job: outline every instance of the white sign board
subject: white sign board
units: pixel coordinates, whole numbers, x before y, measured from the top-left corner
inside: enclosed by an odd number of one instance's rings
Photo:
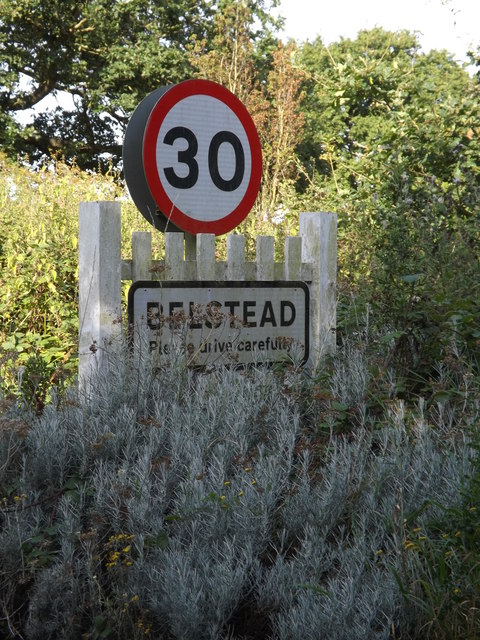
[[[160,282],[140,281],[133,284],[128,293],[128,315],[133,337],[140,331],[147,331],[150,346],[164,361],[176,350],[180,349],[187,354],[188,363],[193,366],[203,366],[209,364],[247,364],[257,362],[279,362],[294,359],[296,363],[303,364],[309,357],[309,291],[307,285],[301,282],[232,282],[225,283],[208,281],[200,282]]]

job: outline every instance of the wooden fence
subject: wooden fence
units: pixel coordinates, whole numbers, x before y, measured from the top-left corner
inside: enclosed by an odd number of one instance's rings
[[[287,281],[300,280],[308,284],[310,293],[310,334],[311,356],[308,365],[315,368],[323,354],[335,348],[336,312],[337,219],[334,213],[300,213],[299,236],[285,238],[285,260],[281,263],[274,261],[274,238],[269,236],[261,236],[257,238],[255,263],[245,261],[245,237],[238,234],[227,235],[227,261],[216,261],[215,256],[215,239],[213,234],[200,234],[196,236],[180,233],[165,233],[165,259],[158,261],[151,260],[151,232],[133,232],[132,237],[132,260],[121,260],[121,206],[119,202],[87,202],[80,204],[79,215],[79,381],[86,380],[101,363],[104,352],[118,343],[122,330],[121,281],[157,280],[190,281],[214,280],[221,282],[250,280],[271,281]]]

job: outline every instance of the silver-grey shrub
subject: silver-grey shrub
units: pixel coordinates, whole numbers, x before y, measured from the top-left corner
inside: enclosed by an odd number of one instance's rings
[[[4,435],[0,444],[0,574],[1,631],[4,636],[36,640],[96,638],[221,639],[373,639],[412,638],[420,623],[405,604],[397,578],[408,564],[403,527],[407,517],[420,524],[441,504],[453,504],[469,464],[468,445],[461,440],[448,441],[428,424],[422,412],[408,426],[399,406],[384,418],[382,429],[367,420],[346,436],[315,439],[315,414],[304,421],[310,378],[294,368],[275,371],[260,367],[246,370],[222,369],[205,372],[189,371],[179,359],[155,369],[147,350],[134,358],[112,355],[92,384],[47,407],[40,418],[28,417],[28,436]],[[369,379],[364,354],[349,347],[348,353],[339,354],[331,378],[332,389],[343,402],[362,402]]]

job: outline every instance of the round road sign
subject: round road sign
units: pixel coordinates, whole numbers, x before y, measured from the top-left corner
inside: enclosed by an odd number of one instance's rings
[[[188,80],[170,88],[162,94],[151,111],[145,129],[143,144],[143,164],[146,181],[154,200],[165,217],[180,229],[193,234],[202,233],[224,234],[236,227],[246,216],[254,204],[260,184],[262,169],[261,147],[254,123],[243,104],[229,91],[220,85],[206,80]]]
[[[144,217],[159,231],[165,231],[168,223],[167,219],[160,210],[149,189],[143,168],[143,142],[146,124],[153,108],[161,96],[170,88],[163,87],[153,91],[144,98],[136,108],[129,121],[125,134],[123,145],[123,168],[125,180],[130,194],[135,204]],[[168,231],[180,231],[170,222],[168,226]]]

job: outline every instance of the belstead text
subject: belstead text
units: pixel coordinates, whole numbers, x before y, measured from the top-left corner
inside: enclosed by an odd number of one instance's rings
[[[215,300],[204,305],[193,302],[175,301],[171,300],[165,306],[156,302],[147,302],[147,322],[149,327],[154,330],[162,327],[165,321],[187,319],[190,329],[201,329],[205,327],[209,329],[217,329],[228,319],[230,323],[230,328],[236,328],[240,326],[255,328],[290,327],[296,320],[296,307],[290,300],[263,301],[258,303],[254,300],[228,300],[222,303]]]

